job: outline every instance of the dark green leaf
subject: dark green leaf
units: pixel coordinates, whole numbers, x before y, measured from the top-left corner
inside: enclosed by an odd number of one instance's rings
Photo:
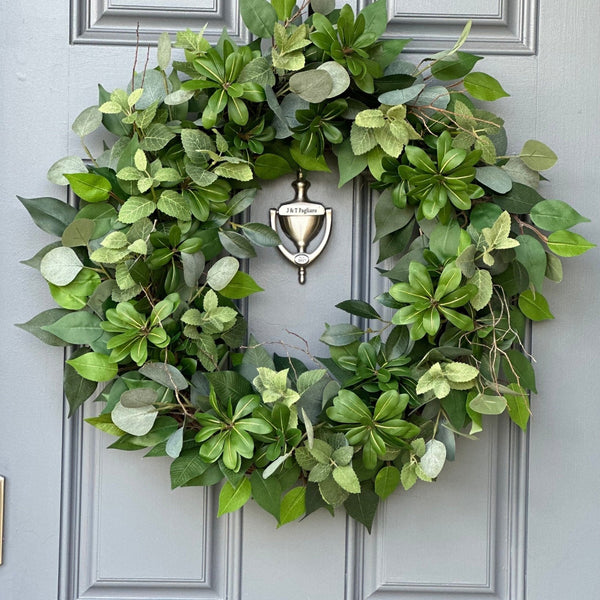
[[[414,208],[408,207],[401,209],[396,206],[393,201],[391,192],[387,189],[381,195],[376,204],[374,214],[376,229],[376,233],[374,241],[378,241],[383,237],[404,227],[410,222],[414,215]]]
[[[284,175],[293,171],[292,167],[289,164],[283,157],[273,154],[267,153],[259,156],[255,162],[254,169],[257,176],[267,180],[276,179]]]
[[[546,271],[546,253],[543,247],[539,241],[531,236],[527,235],[521,235],[516,238],[520,245],[514,248],[517,260],[524,266],[527,271],[529,277],[529,281],[534,285],[537,291],[541,292]]]
[[[365,526],[370,533],[379,502],[379,496],[368,487],[363,486],[362,490],[360,494],[351,494],[343,504],[347,512],[351,517]]]
[[[325,323],[326,330],[320,338],[320,341],[331,346],[344,346],[353,342],[359,339],[364,335],[364,331],[351,324],[339,324],[331,326]]]
[[[501,196],[497,195],[494,196],[494,203],[513,214],[528,214],[537,203],[545,199],[535,190],[528,186],[514,182],[511,191],[506,194]]]
[[[459,51],[452,55],[433,63],[431,69],[431,71],[435,78],[441,81],[460,79],[469,73],[477,62],[483,58],[482,57]]]
[[[266,0],[240,0],[240,5],[239,9],[244,23],[253,34],[262,38],[272,38],[275,24],[278,18],[275,8]]]
[[[336,307],[350,314],[369,319],[380,319],[381,317],[377,311],[368,303],[360,300],[348,300],[336,304]]]
[[[64,392],[69,405],[69,417],[71,417],[77,409],[80,406],[94,393],[97,387],[97,383],[88,379],[84,378],[69,364],[65,364],[64,369]],[[73,353],[73,357],[80,355],[85,351],[81,350],[77,353]]]
[[[206,471],[209,465],[202,460],[199,455],[196,448],[177,458],[172,462],[170,467],[171,485],[171,490],[184,485],[192,479],[201,475]]]
[[[51,325],[66,315],[71,314],[71,312],[62,308],[54,308],[44,311],[37,315],[27,322],[15,325],[18,327],[36,336],[43,342],[52,346],[65,346],[69,343],[42,328],[46,326]]]
[[[279,523],[281,508],[281,499],[282,489],[279,480],[275,477],[263,478],[262,473],[258,470],[254,470],[250,478],[253,498],[259,506],[271,514]]]
[[[46,232],[61,237],[65,229],[73,220],[77,214],[77,209],[56,198],[43,197],[41,198],[23,198],[16,196],[25,207],[30,214],[37,226]]]
[[[157,362],[147,362],[140,368],[139,372],[146,377],[172,390],[183,390],[188,388],[189,384],[179,369],[170,364]]]

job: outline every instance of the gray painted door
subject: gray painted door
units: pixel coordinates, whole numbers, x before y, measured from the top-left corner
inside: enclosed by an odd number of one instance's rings
[[[42,176],[56,157],[83,152],[68,127],[76,113],[95,101],[97,80],[111,90],[130,77],[136,22],[141,22],[141,40],[154,39],[159,31],[207,25],[213,35],[226,25],[234,37],[245,39],[234,0],[71,0],[24,1],[1,3],[0,112],[2,209],[5,215],[0,248],[2,340],[0,414],[0,475],[6,476],[4,563],[0,568],[0,596],[3,600],[154,599],[304,600],[308,599],[497,600],[593,599],[600,588],[600,524],[596,510],[600,479],[597,458],[597,425],[600,415],[593,362],[600,326],[594,299],[600,292],[597,251],[569,263],[565,284],[546,290],[557,320],[534,327],[532,340],[539,380],[533,422],[528,438],[506,424],[491,426],[477,443],[460,443],[457,462],[447,467],[434,487],[422,485],[407,494],[398,492],[386,502],[370,536],[340,515],[315,514],[305,521],[275,531],[271,518],[250,505],[240,514],[215,520],[215,494],[192,488],[169,492],[168,469],[160,460],[104,450],[108,440],[81,425],[81,415],[64,425],[61,386],[62,355],[12,326],[52,305],[44,282],[17,261],[33,255],[46,240],[14,198],[62,194]],[[393,35],[413,37],[416,51],[436,50],[455,38],[467,17],[475,22],[470,49],[487,54],[486,70],[497,76],[512,95],[495,106],[507,121],[513,152],[529,137],[544,140],[562,156],[546,187],[548,197],[566,198],[593,220],[587,236],[599,241],[600,206],[596,199],[600,175],[596,166],[600,95],[598,71],[600,6],[596,0],[574,0],[568,3],[531,0],[389,0]],[[269,288],[248,303],[253,333],[280,353],[304,343],[285,329],[305,337],[315,355],[323,322],[341,320],[333,304],[349,297],[371,298],[380,292],[378,278],[371,278],[369,198],[364,189],[348,185],[338,192],[332,176],[313,179],[312,197],[333,207],[335,222],[330,248],[309,271],[307,286],[297,287],[293,269],[272,252],[265,252],[252,274]],[[262,191],[252,218],[266,221],[267,209],[291,197],[289,182],[280,181]]]

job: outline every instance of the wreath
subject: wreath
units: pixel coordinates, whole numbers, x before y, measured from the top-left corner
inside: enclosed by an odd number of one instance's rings
[[[545,279],[562,280],[561,258],[578,255],[595,246],[570,228],[587,220],[564,201],[544,199],[539,192],[541,172],[553,166],[557,156],[544,144],[530,139],[517,155],[508,155],[504,120],[480,105],[508,95],[494,77],[474,69],[481,58],[460,50],[469,33],[469,23],[454,46],[414,64],[401,52],[408,40],[382,39],[387,23],[386,0],[377,0],[355,15],[350,5],[335,11],[333,0],[307,0],[298,8],[289,0],[241,0],[241,15],[256,40],[240,47],[224,32],[215,46],[190,29],[176,34],[180,60],[172,61],[169,34],[159,36],[156,68],[133,73],[128,88],[108,92],[100,86],[99,104],[85,109],[73,122],[89,161],[71,155],[56,162],[47,173],[51,182],[69,187],[79,199],[77,207],[55,198],[20,199],[38,226],[59,238],[25,263],[40,270],[57,305],[20,326],[54,346],[73,346],[64,371],[64,387],[71,415],[90,397],[103,402],[102,412],[86,422],[118,438],[110,447],[122,450],[148,449],[146,456],[171,456],[171,487],[220,485],[218,515],[240,509],[251,497],[281,525],[324,507],[332,513],[339,505],[370,530],[378,504],[400,485],[407,491],[418,479],[431,482],[454,456],[456,436],[471,437],[482,430],[482,416],[504,414],[525,431],[530,415],[528,393],[536,389],[534,372],[524,345],[526,322],[553,318],[542,291]],[[239,259],[253,259],[256,246],[277,246],[281,240],[270,226],[242,219],[263,181],[299,171],[327,171],[338,168],[340,187],[360,176],[380,193],[374,211],[381,275],[390,281],[389,291],[378,297],[378,308],[360,298],[338,304],[354,321],[327,326],[321,338],[331,352],[316,365],[271,354],[248,333],[238,300],[263,289],[240,266]],[[93,156],[83,139],[102,126],[113,135],[101,155]]]

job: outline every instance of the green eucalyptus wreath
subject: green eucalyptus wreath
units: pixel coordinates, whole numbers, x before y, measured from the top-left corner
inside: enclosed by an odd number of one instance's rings
[[[541,142],[529,140],[518,155],[508,155],[504,120],[472,101],[492,101],[508,95],[492,76],[472,70],[481,58],[459,50],[469,33],[469,24],[454,47],[414,64],[401,54],[406,40],[381,40],[387,25],[386,0],[375,0],[356,16],[348,5],[336,11],[332,0],[313,0],[298,7],[288,0],[241,0],[242,17],[256,40],[239,47],[224,33],[213,48],[200,32],[179,31],[175,47],[183,50],[184,60],[172,62],[169,35],[159,37],[157,68],[133,76],[128,90],[100,91],[100,102],[77,116],[72,128],[82,139],[102,126],[117,137],[99,157],[65,157],[50,167],[49,181],[70,187],[80,200],[77,208],[55,198],[20,199],[38,226],[60,238],[25,263],[39,269],[59,307],[45,311],[21,326],[52,346],[76,345],[65,367],[64,386],[71,413],[94,394],[105,403],[101,414],[86,421],[119,439],[110,447],[123,450],[149,449],[147,456],[170,456],[172,487],[222,484],[218,515],[240,509],[251,496],[282,525],[322,507],[331,511],[340,505],[370,530],[379,500],[384,499],[400,484],[407,490],[418,480],[432,481],[454,454],[455,436],[471,436],[482,430],[482,415],[504,413],[524,430],[530,417],[528,390],[535,391],[535,375],[523,345],[526,320],[553,319],[542,290],[545,278],[561,281],[561,258],[581,254],[594,245],[568,229],[587,220],[562,200],[546,200],[538,193],[539,173],[555,164],[555,154]],[[390,322],[362,298],[337,305],[365,325],[329,325],[321,339],[331,350],[318,369],[309,369],[298,360],[271,355],[248,334],[236,301],[262,289],[237,261],[255,256],[254,246],[277,246],[278,235],[265,225],[240,220],[263,181],[303,169],[327,171],[336,162],[341,186],[361,175],[380,193],[374,216],[381,261],[393,258],[393,266],[380,274],[392,282],[378,302],[394,311]]]

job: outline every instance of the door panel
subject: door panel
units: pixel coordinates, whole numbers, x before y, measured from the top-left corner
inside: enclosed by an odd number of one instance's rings
[[[0,567],[0,598],[9,600],[146,599],[298,600],[307,598],[432,600],[437,599],[547,600],[592,597],[600,584],[597,564],[600,530],[594,511],[600,480],[594,452],[599,409],[594,393],[594,342],[600,333],[593,300],[600,292],[596,251],[572,261],[566,271],[566,285],[544,289],[558,319],[533,328],[532,346],[537,362],[539,396],[533,400],[534,418],[529,438],[505,422],[491,424],[477,442],[459,441],[456,463],[448,464],[435,485],[418,484],[410,493],[397,492],[382,506],[370,536],[341,512],[333,519],[324,510],[277,530],[271,517],[250,503],[241,513],[216,519],[216,491],[197,488],[169,490],[168,461],[105,449],[110,439],[82,423],[96,408],[63,423],[61,380],[62,351],[47,347],[12,326],[53,305],[39,274],[16,263],[48,243],[13,196],[59,196],[65,191],[43,181],[43,170],[62,155],[83,153],[67,126],[82,109],[95,101],[98,80],[109,90],[130,79],[138,20],[142,43],[167,30],[206,27],[213,40],[224,26],[242,43],[249,39],[240,22],[237,2],[176,2],[177,8],[165,0],[123,0],[118,3],[83,0],[38,2],[27,0],[0,7],[3,31],[0,65],[2,156],[5,173],[0,180],[7,220],[0,248],[2,320],[9,360],[2,363],[0,434],[0,474],[6,476],[5,564]],[[562,158],[545,185],[545,196],[568,199],[593,222],[588,237],[598,241],[600,175],[596,167],[599,93],[596,59],[600,45],[595,29],[600,10],[595,0],[579,0],[562,5],[525,0],[436,2],[389,1],[390,35],[414,38],[413,53],[448,48],[468,18],[475,20],[468,50],[487,55],[484,70],[498,77],[512,96],[494,103],[494,111],[506,118],[512,152],[528,138],[547,142]],[[331,244],[308,270],[306,286],[298,286],[295,269],[273,249],[263,249],[248,269],[266,291],[251,297],[246,307],[252,333],[271,351],[306,358],[305,340],[313,356],[327,353],[318,340],[325,322],[342,322],[346,317],[333,305],[350,297],[370,300],[387,288],[373,269],[371,197],[360,181],[337,190],[335,174],[311,174],[311,198],[335,209]],[[291,177],[265,185],[252,209],[251,220],[267,223],[268,209],[292,198]],[[581,409],[565,424],[563,406]],[[99,137],[91,141],[92,148],[101,148]],[[146,59],[141,50],[138,69]]]

